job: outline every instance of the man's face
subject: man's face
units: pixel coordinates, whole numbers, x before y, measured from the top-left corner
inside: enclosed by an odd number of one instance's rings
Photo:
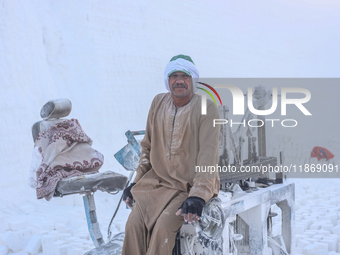
[[[171,92],[173,96],[181,98],[190,97],[190,95],[192,91],[192,80],[191,76],[183,72],[178,71],[173,73],[169,76],[169,85]]]

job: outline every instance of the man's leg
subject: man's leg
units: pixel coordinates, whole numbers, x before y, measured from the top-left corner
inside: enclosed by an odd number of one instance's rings
[[[122,255],[145,255],[147,250],[147,230],[145,226],[144,221],[140,212],[140,209],[137,202],[133,207],[125,227],[125,235],[123,247],[122,251]]]
[[[151,237],[147,252],[147,255],[171,255],[173,248],[175,244],[175,238],[177,233],[180,229],[184,222],[183,216],[176,216],[175,214],[178,210],[187,197],[187,194],[182,192],[174,198],[170,202],[159,217],[152,231]]]

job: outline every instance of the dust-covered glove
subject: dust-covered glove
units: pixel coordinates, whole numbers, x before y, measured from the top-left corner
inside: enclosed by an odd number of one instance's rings
[[[132,197],[131,188],[137,183],[131,183],[128,187],[124,189],[123,194],[123,201],[126,201],[128,197],[129,198],[132,200],[133,200],[133,195]]]
[[[192,197],[188,197],[183,203],[179,209],[182,209],[182,214],[187,214],[192,213],[190,214],[195,214],[200,217],[201,217],[202,211],[205,204],[205,200],[199,197],[193,196]]]

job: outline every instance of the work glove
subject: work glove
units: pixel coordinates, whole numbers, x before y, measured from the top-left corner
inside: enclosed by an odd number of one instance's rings
[[[132,200],[133,200],[133,195],[132,197],[131,188],[137,183],[131,183],[129,186],[124,189],[123,194],[123,201],[126,201],[128,197],[129,198]]]
[[[195,222],[196,217],[200,218],[202,214],[203,206],[204,208],[205,203],[204,199],[200,198],[201,197],[191,196],[193,197],[188,197],[183,203],[176,214],[177,215],[184,214],[184,218],[185,222],[189,222],[190,223]]]

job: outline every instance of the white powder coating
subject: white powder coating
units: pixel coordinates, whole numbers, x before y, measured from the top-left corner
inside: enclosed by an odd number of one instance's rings
[[[111,170],[127,174],[112,156],[126,144],[125,131],[144,129],[147,115],[153,96],[164,91],[163,80],[164,68],[172,56],[182,53],[192,57],[202,77],[339,77],[340,37],[338,33],[340,3],[335,1],[301,1],[287,2],[250,1],[218,2],[209,5],[206,1],[187,1],[157,2],[149,0],[131,4],[111,1],[64,1],[41,0],[23,1],[0,0],[0,115],[3,121],[0,127],[0,175],[0,200],[1,236],[8,241],[8,225],[21,219],[30,223],[26,229],[32,236],[40,231],[69,231],[77,239],[67,241],[74,245],[67,249],[73,254],[82,254],[92,246],[91,241],[83,238],[87,233],[81,196],[72,196],[53,200],[49,203],[35,199],[35,192],[27,186],[33,145],[30,127],[39,119],[40,108],[48,101],[57,98],[69,98],[74,106],[70,116],[77,118],[86,132],[94,141],[94,147],[105,155],[104,171]],[[96,197],[98,215],[102,230],[106,230],[107,225],[118,197],[97,192]],[[339,135],[334,131],[318,136],[324,143],[325,147],[339,148]],[[18,243],[9,242],[7,247],[24,250],[30,238],[23,238],[14,231]],[[123,206],[117,216],[116,226],[124,226],[128,212]],[[323,99],[334,100],[337,93],[318,91],[324,95]],[[35,207],[35,213],[31,209],[24,212],[17,208],[26,205]],[[66,230],[55,226],[59,221],[68,225]],[[0,243],[1,253],[7,253],[6,248]],[[329,198],[331,202],[336,198],[335,190]],[[309,196],[317,196],[317,192],[310,191]],[[272,150],[279,150],[273,145]]]
[[[29,178],[28,183],[30,187],[35,189],[37,186],[37,179],[36,172],[40,165],[43,159],[38,147],[34,147],[32,151],[31,166],[30,164],[29,173]]]

